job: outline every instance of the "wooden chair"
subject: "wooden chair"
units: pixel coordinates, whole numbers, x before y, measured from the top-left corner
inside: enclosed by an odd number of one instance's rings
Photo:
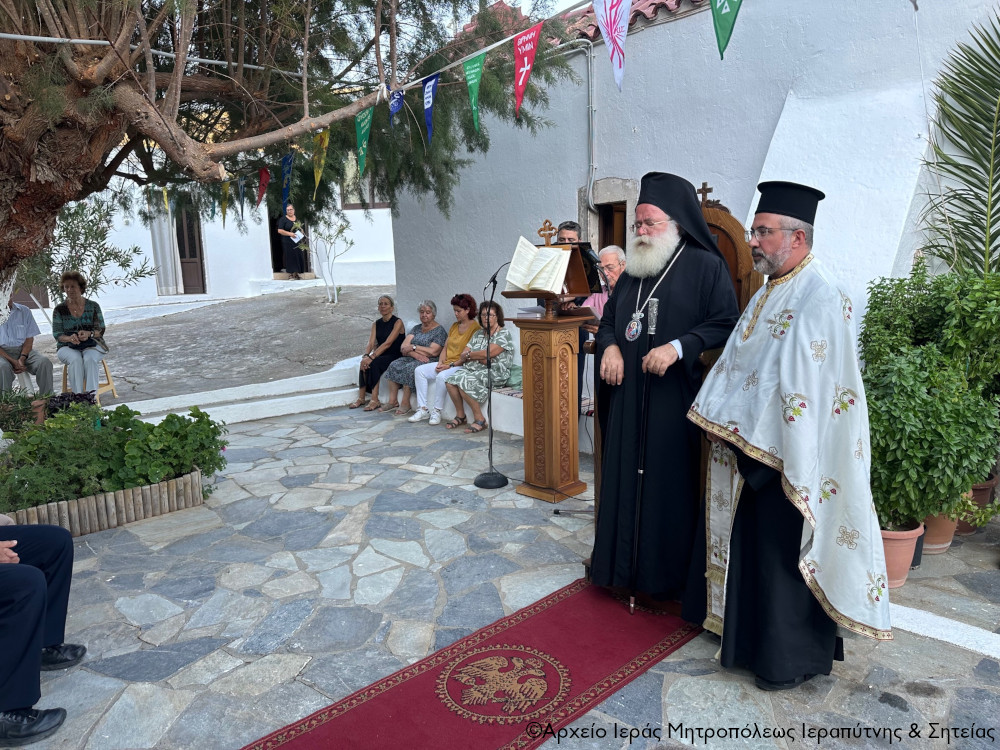
[[[101,360],[103,367],[105,378],[104,382],[99,381],[95,390],[95,396],[96,404],[100,406],[100,395],[110,391],[115,398],[119,397],[106,360]],[[64,364],[62,380],[62,393],[69,391],[68,382],[68,366]],[[85,380],[84,386],[85,390],[87,385]]]

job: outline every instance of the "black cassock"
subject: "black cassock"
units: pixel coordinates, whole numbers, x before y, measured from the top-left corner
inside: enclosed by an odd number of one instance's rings
[[[652,375],[648,408],[648,423],[636,589],[658,599],[680,599],[685,589],[699,505],[700,430],[685,417],[700,387],[703,368],[697,360],[703,351],[723,346],[740,315],[726,262],[718,255],[689,244],[652,295],[660,301],[654,347],[680,339],[684,358],[672,365],[662,377]],[[611,388],[607,428],[603,438],[601,498],[590,578],[596,585],[626,587],[630,585],[636,502],[642,400],[645,377],[640,360],[649,351],[649,314],[647,306],[640,336],[630,343],[624,333],[638,306],[642,306],[661,274],[640,281],[626,272],[620,278],[604,310],[597,340],[600,350],[617,343],[625,360],[623,384]]]

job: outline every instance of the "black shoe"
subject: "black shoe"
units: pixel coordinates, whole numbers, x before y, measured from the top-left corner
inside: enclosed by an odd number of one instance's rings
[[[59,670],[71,667],[79,663],[87,652],[86,646],[64,643],[58,645],[43,648],[41,658],[41,671]]]
[[[777,691],[793,689],[816,676],[812,674],[806,674],[790,680],[774,682],[765,679],[759,676],[755,677],[755,684],[757,688],[766,691]]]
[[[39,741],[52,735],[63,723],[67,715],[65,709],[61,708],[38,710],[28,708],[4,711],[0,712],[0,747],[18,747]]]

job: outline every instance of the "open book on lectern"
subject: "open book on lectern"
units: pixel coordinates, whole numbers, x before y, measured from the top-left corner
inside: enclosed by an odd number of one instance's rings
[[[537,246],[520,236],[507,273],[507,286],[505,291],[546,291],[555,294],[562,293],[567,270],[572,253],[564,246]]]

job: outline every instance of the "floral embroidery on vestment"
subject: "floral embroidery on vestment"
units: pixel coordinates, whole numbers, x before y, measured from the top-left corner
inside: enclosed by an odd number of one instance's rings
[[[825,500],[829,500],[838,493],[840,486],[834,479],[827,477],[822,477],[820,492],[820,505]]]
[[[757,386],[759,382],[757,369],[756,369],[746,378],[742,387],[743,391],[748,391],[752,387]]]
[[[841,299],[843,316],[845,321],[850,321],[852,318],[853,308],[851,300],[842,290],[840,294]]]
[[[781,395],[783,403],[782,409],[784,420],[786,424],[795,422],[797,418],[802,416],[803,410],[807,408],[806,398],[803,394],[795,393]]]
[[[833,415],[839,415],[843,412],[848,412],[850,407],[854,406],[858,395],[854,390],[837,385],[833,406]]]
[[[726,362],[725,358],[720,358],[714,368],[714,372],[716,375],[720,375],[726,371]]]
[[[864,458],[863,442],[862,439],[858,439],[856,449],[854,453],[854,457],[859,460]]]
[[[781,339],[790,328],[792,324],[794,310],[786,309],[768,319],[767,322],[771,335],[776,339]]]
[[[887,588],[887,581],[886,576],[881,573],[875,573],[869,570],[868,575],[867,591],[869,601],[873,603],[880,601],[882,596],[884,596]]]

